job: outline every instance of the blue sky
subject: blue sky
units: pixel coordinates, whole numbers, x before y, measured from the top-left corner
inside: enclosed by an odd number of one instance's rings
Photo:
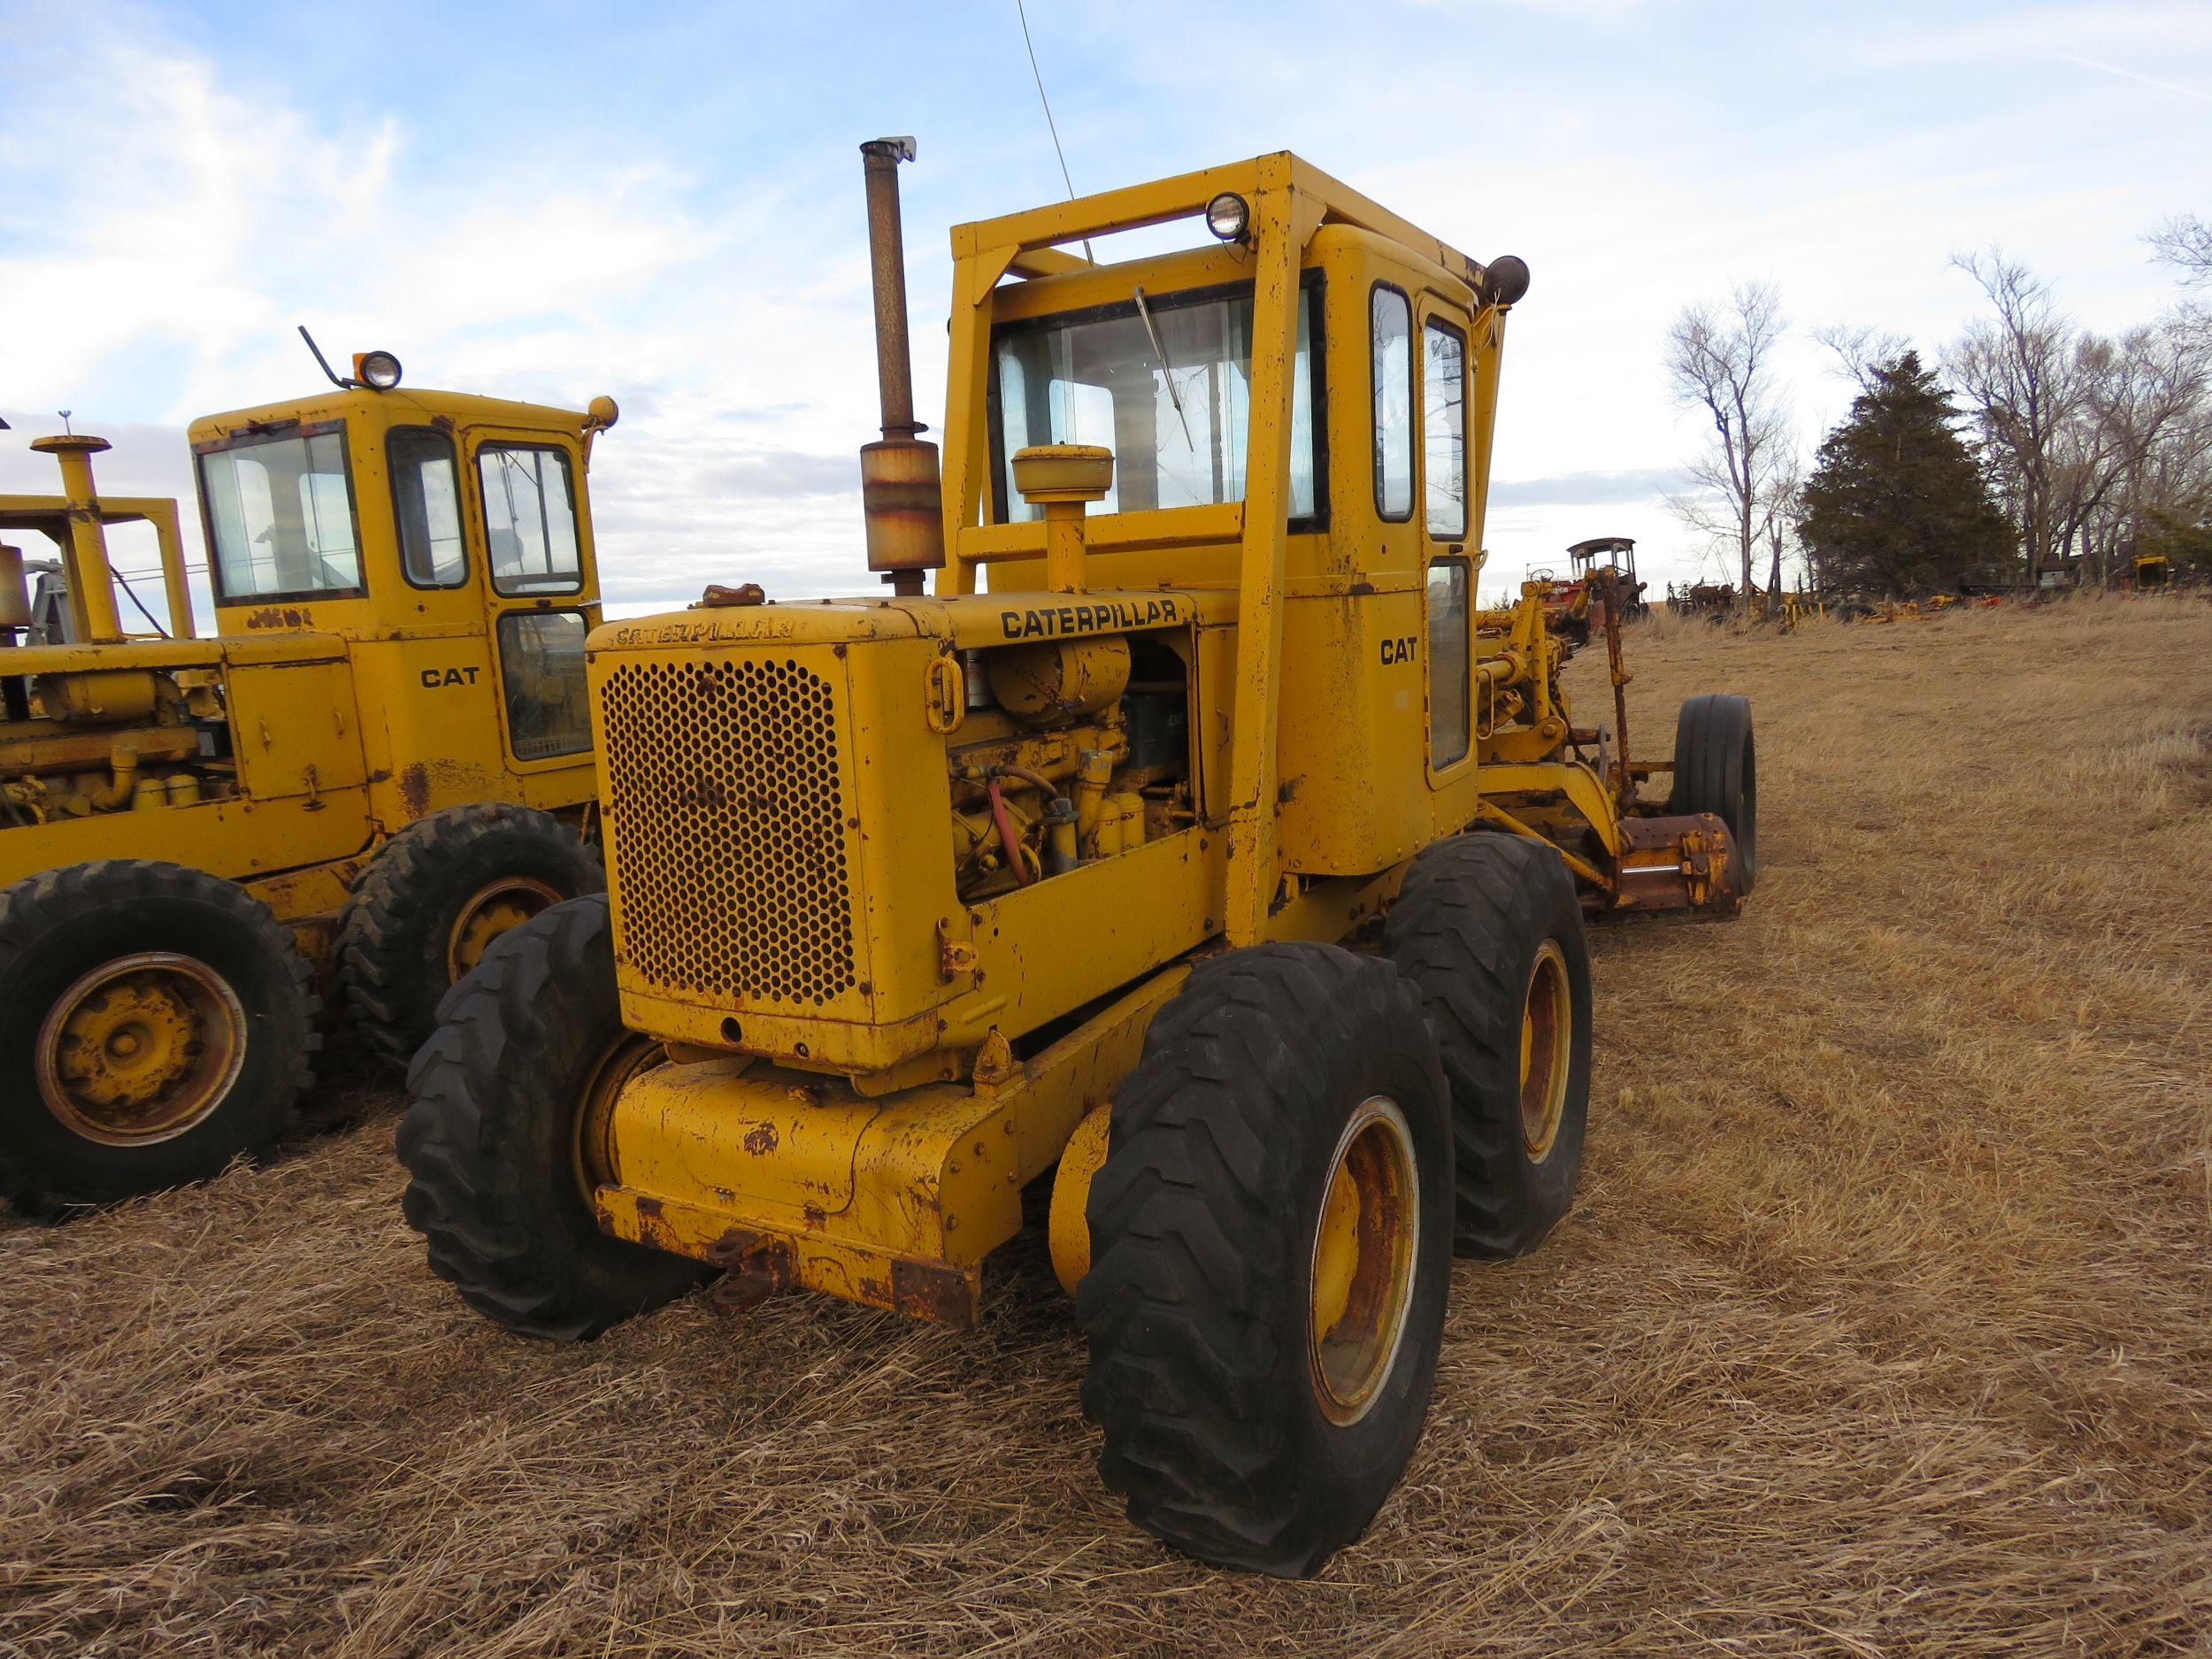
[[[195,414],[297,394],[316,382],[291,326],[304,320],[333,352],[391,348],[416,383],[571,403],[611,392],[626,418],[596,453],[593,479],[610,595],[631,608],[690,597],[705,580],[762,580],[777,595],[863,587],[854,449],[875,434],[857,142],[881,133],[916,134],[922,155],[903,176],[920,404],[933,426],[941,398],[948,227],[1063,194],[1011,3],[881,5],[69,6],[0,0],[0,488],[47,488],[48,465],[23,448],[63,408],[118,445],[101,474],[111,492],[187,493],[182,423]],[[1520,252],[1535,276],[1509,334],[1490,521],[1491,576],[1511,580],[1585,534],[1637,534],[1649,575],[1687,576],[1701,552],[1661,503],[1698,428],[1666,402],[1659,337],[1679,306],[1748,277],[1777,280],[1797,324],[1869,323],[1941,343],[1975,309],[1949,254],[1999,243],[2050,276],[2082,319],[2104,327],[2149,317],[2174,296],[2138,239],[2167,213],[2212,211],[2212,5],[1724,5],[1637,0],[1094,5],[1031,0],[1030,20],[1077,187],[1094,190],[1273,149],[1292,148],[1478,257]],[[1801,333],[1787,358],[1809,446],[1848,398]]]

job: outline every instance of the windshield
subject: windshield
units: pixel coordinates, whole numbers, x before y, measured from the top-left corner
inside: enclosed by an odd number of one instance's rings
[[[994,331],[994,435],[1000,521],[1026,521],[1042,516],[1011,488],[1010,457],[1025,446],[1081,442],[1110,448],[1116,457],[1114,487],[1095,511],[1114,512],[1235,502],[1245,496],[1253,300],[1249,284],[1193,294],[1152,294],[1072,317],[1009,323]],[[1313,346],[1319,291],[1310,287],[1299,308],[1294,375],[1289,518],[1311,519],[1317,514]]]
[[[201,483],[214,543],[214,581],[221,602],[359,592],[362,583],[342,429],[334,426],[213,449],[199,456]]]

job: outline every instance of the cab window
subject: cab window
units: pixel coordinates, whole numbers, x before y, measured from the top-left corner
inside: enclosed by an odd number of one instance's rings
[[[478,452],[478,469],[483,498],[487,550],[495,589],[503,595],[573,593],[582,586],[580,546],[568,455],[557,446],[499,442],[484,444]]]
[[[1432,319],[1424,326],[1424,416],[1426,531],[1434,540],[1455,541],[1465,537],[1467,526],[1464,336],[1450,324]]]
[[[1375,499],[1379,518],[1398,522],[1409,518],[1412,511],[1414,425],[1410,304],[1406,294],[1384,283],[1371,290],[1371,308]]]
[[[1428,568],[1426,585],[1427,649],[1429,680],[1430,764],[1438,771],[1463,758],[1468,753],[1470,734],[1471,588],[1469,561],[1459,557],[1435,560]]]
[[[498,620],[498,644],[511,745],[517,760],[543,759],[584,752],[591,743],[586,691],[585,642],[588,630],[586,617],[578,611],[509,612]]]
[[[396,428],[388,435],[387,455],[403,574],[409,584],[424,588],[447,588],[461,585],[467,579],[467,564],[461,525],[457,465],[452,441],[445,433],[431,428]]]
[[[1154,295],[1077,313],[1003,323],[994,331],[990,408],[998,522],[1023,522],[1042,516],[1011,488],[1010,459],[1023,447],[1079,442],[1103,446],[1115,452],[1114,484],[1097,512],[1133,511],[1240,501],[1246,495],[1254,301],[1249,283],[1233,288]],[[1320,288],[1311,281],[1297,307],[1287,518],[1312,527],[1322,516],[1317,445],[1319,391],[1316,364]]]
[[[343,426],[334,424],[273,436],[257,435],[204,448],[198,457],[200,483],[213,551],[213,581],[219,603],[358,595],[363,587]]]

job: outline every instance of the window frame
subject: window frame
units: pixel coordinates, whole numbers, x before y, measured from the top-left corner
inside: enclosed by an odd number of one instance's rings
[[[470,472],[473,481],[483,535],[487,579],[495,595],[503,600],[527,602],[571,598],[582,594],[588,587],[585,515],[577,485],[578,472],[566,446],[551,440],[486,435],[472,446]],[[545,451],[558,457],[564,471],[577,564],[572,585],[564,588],[511,588],[503,586],[490,545],[491,522],[481,460],[487,451]]]
[[[1475,638],[1476,574],[1473,558],[1463,550],[1440,554],[1425,561],[1422,568],[1424,674],[1425,726],[1425,746],[1428,772],[1433,780],[1470,764],[1476,752],[1476,679],[1473,664]],[[1431,608],[1433,572],[1445,566],[1456,567],[1463,575],[1464,634],[1462,643],[1463,748],[1456,755],[1440,761],[1436,754],[1436,681],[1437,655],[1434,649],[1434,622]]]
[[[1471,378],[1470,373],[1468,331],[1442,313],[1432,311],[1419,321],[1424,343],[1419,394],[1422,418],[1416,439],[1422,458],[1417,494],[1421,497],[1423,530],[1429,540],[1445,543],[1464,543],[1470,534],[1471,521],[1471,433],[1470,425]],[[1426,420],[1429,360],[1425,342],[1431,330],[1455,338],[1460,349],[1461,419],[1458,437],[1460,482],[1460,518],[1457,529],[1448,533],[1438,531],[1429,522],[1428,433]]]
[[[447,592],[469,586],[472,574],[469,530],[465,518],[465,492],[462,486],[461,448],[450,432],[434,425],[410,424],[389,426],[385,433],[384,459],[394,518],[394,545],[403,581],[418,591]],[[403,435],[430,434],[445,442],[455,476],[455,503],[459,532],[461,564],[459,576],[449,582],[417,581],[411,572],[403,529],[399,473],[393,462],[392,440]]]
[[[996,526],[1013,523],[1006,494],[1010,477],[997,365],[997,342],[1003,336],[1092,322],[1133,319],[1139,315],[1133,298],[997,322],[987,332],[984,356],[989,514],[982,522]],[[1314,511],[1286,518],[1286,534],[1324,533],[1329,525],[1329,458],[1324,275],[1317,268],[1301,272],[1301,299],[1307,306],[1313,433]],[[1154,312],[1249,296],[1256,308],[1256,281],[1248,280],[1145,294],[1148,307]],[[1225,504],[1241,505],[1241,499],[1231,503],[1206,503],[1152,510],[1167,512],[1205,511]],[[1247,426],[1247,465],[1248,477],[1250,437]]]
[[[365,598],[370,591],[367,562],[360,530],[358,496],[353,480],[353,457],[345,419],[338,418],[310,422],[293,420],[253,425],[233,435],[192,445],[195,484],[198,500],[209,580],[215,605],[221,609],[247,605],[299,604]],[[207,456],[296,440],[305,442],[332,434],[338,437],[358,580],[350,588],[319,588],[302,590],[256,592],[233,598],[223,580],[222,561],[214,530],[204,463]]]
[[[1410,524],[1423,492],[1418,459],[1421,449],[1420,395],[1415,340],[1417,328],[1415,308],[1409,292],[1394,282],[1379,278],[1370,285],[1366,311],[1369,346],[1370,394],[1367,409],[1370,430],[1371,488],[1377,518],[1386,524]],[[1409,502],[1406,511],[1394,514],[1385,511],[1382,456],[1377,417],[1380,389],[1374,321],[1375,296],[1384,290],[1394,295],[1405,306],[1408,356],[1407,405]]]

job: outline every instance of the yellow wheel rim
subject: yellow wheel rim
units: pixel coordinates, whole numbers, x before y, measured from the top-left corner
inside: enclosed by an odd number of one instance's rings
[[[1412,1143],[1404,1116],[1394,1101],[1378,1094],[1363,1102],[1348,1123],[1332,1157],[1311,1252],[1309,1356],[1311,1384],[1324,1414],[1340,1426],[1356,1423],[1368,1412],[1394,1363],[1410,1299],[1419,1229],[1419,1185]]]
[[[79,977],[51,1005],[36,1039],[35,1071],[42,1102],[59,1122],[84,1139],[111,1145],[134,1145],[174,1139],[206,1118],[227,1098],[244,1063],[248,1026],[244,1009],[228,983],[208,964],[180,954],[150,951],[112,960]]]
[[[1563,951],[1555,941],[1547,940],[1539,950],[1527,985],[1521,1025],[1520,1062],[1520,1110],[1525,1146],[1532,1162],[1541,1163],[1548,1155],[1557,1137],[1568,1089],[1573,1018],[1571,987]]]
[[[497,938],[561,901],[561,895],[548,884],[530,878],[507,877],[485,887],[462,907],[449,933],[447,954],[448,983],[457,983],[480,964],[486,950]]]
[[[576,1121],[575,1137],[572,1149],[577,1182],[588,1206],[595,1205],[598,1187],[619,1184],[619,1175],[611,1132],[613,1106],[631,1080],[667,1062],[667,1054],[660,1041],[627,1031],[604,1051],[588,1077]]]

